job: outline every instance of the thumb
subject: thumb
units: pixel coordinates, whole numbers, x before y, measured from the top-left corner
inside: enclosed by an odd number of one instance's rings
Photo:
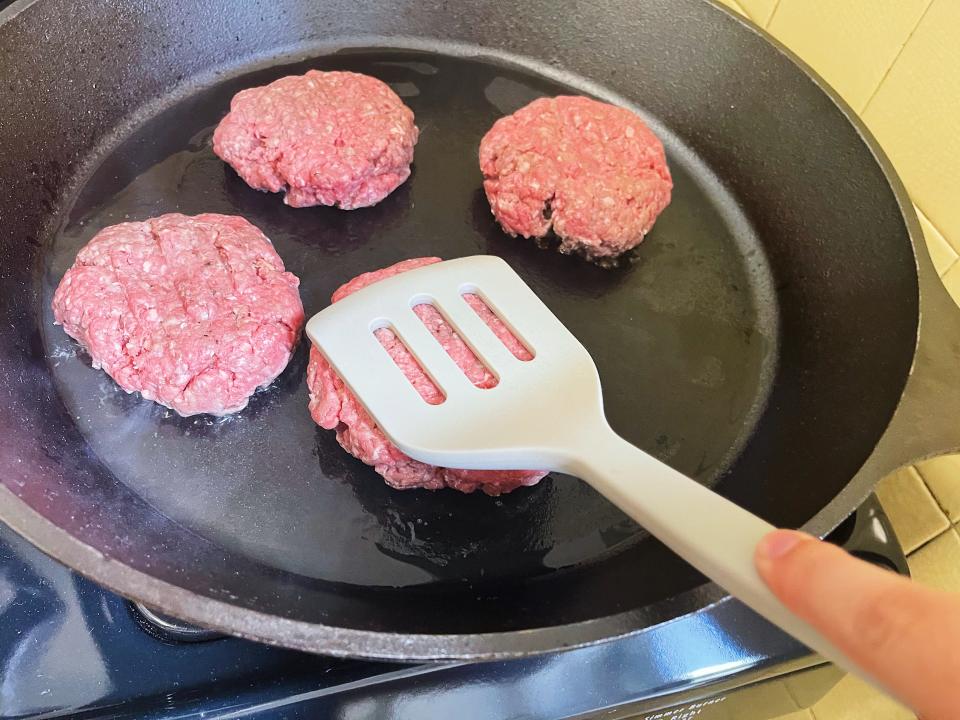
[[[927,720],[946,720],[960,718],[960,596],[938,592],[852,557],[841,549],[798,532],[779,530],[766,535],[757,546],[755,561],[759,574],[778,598],[792,611],[815,627],[871,676]]]

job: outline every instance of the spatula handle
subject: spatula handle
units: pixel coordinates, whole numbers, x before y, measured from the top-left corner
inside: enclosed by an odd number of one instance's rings
[[[763,582],[754,566],[754,551],[760,539],[775,528],[770,524],[673,469],[627,442],[608,428],[583,442],[582,456],[576,463],[575,472],[682,558],[761,615],[834,663],[873,682],[822,634],[783,605]]]

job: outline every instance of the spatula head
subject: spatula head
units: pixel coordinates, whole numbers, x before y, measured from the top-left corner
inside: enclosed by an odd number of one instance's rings
[[[437,263],[384,279],[346,297],[312,317],[305,328],[310,339],[387,436],[400,449],[414,459],[438,466],[472,469],[547,468],[565,470],[566,449],[580,428],[593,427],[602,416],[600,385],[596,367],[588,352],[504,260],[491,256],[476,256]],[[499,381],[493,388],[475,387],[413,311],[420,304],[432,304]],[[410,383],[373,333],[387,327],[399,338],[446,398],[439,404],[428,404]],[[534,356],[526,362],[515,357],[465,300],[464,294],[477,294]]]

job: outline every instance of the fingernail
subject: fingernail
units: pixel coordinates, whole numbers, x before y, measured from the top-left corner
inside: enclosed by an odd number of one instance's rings
[[[793,550],[797,545],[809,539],[809,536],[799,532],[787,530],[777,530],[766,535],[760,542],[758,548],[758,554],[768,560],[773,561],[781,558]]]

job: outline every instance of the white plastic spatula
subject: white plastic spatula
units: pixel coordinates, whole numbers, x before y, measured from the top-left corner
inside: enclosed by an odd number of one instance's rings
[[[503,260],[489,255],[436,263],[383,280],[344,298],[311,318],[305,331],[387,436],[400,449],[416,460],[440,466],[469,469],[550,469],[581,477],[684,559],[763,616],[827,658],[848,669],[856,670],[838,649],[779,602],[759,578],[752,561],[756,544],[773,526],[676,471],[616,435],[605,420],[599,375],[590,354]],[[411,309],[421,303],[433,304],[499,380],[495,387],[483,390],[473,385]],[[442,404],[429,405],[411,385],[372,333],[383,326],[391,328],[445,395]],[[464,293],[477,293],[534,355],[531,361],[517,360],[464,300]]]

